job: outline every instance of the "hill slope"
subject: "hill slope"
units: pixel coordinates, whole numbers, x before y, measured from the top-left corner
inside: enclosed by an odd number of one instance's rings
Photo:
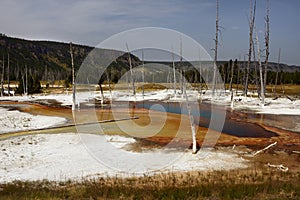
[[[5,66],[7,66],[8,54],[9,52],[10,62],[10,80],[20,80],[20,76],[24,75],[25,69],[25,65],[28,66],[29,73],[41,80],[62,80],[70,77],[71,73],[71,66],[70,47],[68,43],[48,41],[33,41],[9,37],[2,34],[0,34],[0,65],[3,65],[3,57]],[[116,61],[111,63],[110,73],[112,81],[116,82],[120,76],[129,70],[128,55],[124,52],[119,52],[111,50],[98,49],[106,54],[104,56],[122,55]],[[87,56],[94,48],[89,46],[74,44],[73,46],[75,69],[77,70]],[[279,71],[290,73],[300,72],[300,66],[291,66],[284,64],[280,64]],[[196,72],[191,63],[185,62],[181,63],[175,63],[177,69],[184,68],[184,71],[193,74]],[[132,59],[132,63],[134,67],[140,65],[141,61],[138,57],[131,55]],[[217,65],[218,65],[221,72],[227,64],[228,67],[228,61],[218,61]],[[273,72],[277,71],[277,63],[269,63],[269,71]],[[203,61],[203,67],[211,68],[211,63]],[[247,63],[239,62],[240,69],[246,66]],[[168,62],[162,62],[161,64],[172,66],[172,63]],[[253,62],[250,68],[254,69]],[[153,63],[153,61],[145,63]],[[227,66],[225,70],[229,70]],[[0,74],[3,72],[0,69]],[[192,63],[196,66],[198,64]]]

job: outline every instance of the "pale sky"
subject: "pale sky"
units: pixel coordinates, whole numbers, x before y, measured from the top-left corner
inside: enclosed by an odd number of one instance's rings
[[[126,30],[134,28],[149,27],[159,27],[173,29],[189,36],[195,40],[203,46],[212,57],[213,55],[215,27],[215,0],[209,0],[106,0],[13,0],[1,0],[0,15],[1,32],[9,36],[17,37],[36,40],[49,40],[78,43],[80,44],[94,46],[113,35]],[[282,49],[281,61],[284,63],[300,65],[300,30],[299,26],[300,20],[300,1],[296,0],[270,0],[270,45],[271,51],[270,60],[277,63],[278,48]],[[220,26],[223,26],[222,31],[219,49],[219,60],[225,60],[238,58],[242,59],[247,53],[249,36],[248,32],[249,0],[220,0]],[[260,42],[263,46],[264,33],[264,19],[266,11],[266,0],[258,0],[257,4],[256,27],[259,33]]]

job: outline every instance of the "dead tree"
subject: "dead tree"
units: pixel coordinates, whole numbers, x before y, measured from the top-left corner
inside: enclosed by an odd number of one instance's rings
[[[26,63],[25,65],[25,85],[26,83],[25,88],[25,95],[28,95],[28,68]]]
[[[232,60],[231,65],[231,72],[230,85],[231,99],[231,108],[233,108],[233,93],[232,84],[234,72],[234,63]]]
[[[198,91],[200,94],[201,100],[202,98],[202,72],[201,57],[201,53],[199,49],[199,86]]]
[[[8,88],[7,91],[8,89],[8,94],[10,97],[10,56],[8,51],[8,56],[7,71],[7,76]]]
[[[4,81],[5,67],[4,61],[5,63],[4,53],[3,55],[2,64],[2,68],[1,83],[1,98],[3,96],[4,86],[3,87]]]
[[[232,85],[234,73],[234,63],[231,59],[231,64],[230,68],[231,66],[230,79],[229,90],[232,91]]]
[[[184,81],[183,87],[183,91],[184,97],[185,95],[187,109],[190,123],[192,135],[192,153],[195,154],[197,153],[197,148],[196,133],[196,129],[194,119],[189,102],[186,90],[186,80],[184,77],[183,81]]]
[[[102,74],[101,70],[99,69],[98,68],[98,73],[100,77],[98,84],[99,86],[101,97],[101,104],[103,104],[104,100],[104,94],[102,85],[103,81],[101,76]]]
[[[256,88],[257,93],[259,93],[259,85],[257,72],[258,74],[257,69],[257,64],[255,48],[254,41],[251,42],[254,44],[252,45],[253,51],[252,49],[253,53],[253,57],[254,73],[254,80]],[[253,38],[251,39],[253,40]]]
[[[111,70],[109,73],[108,70],[109,69],[105,70],[106,75],[107,79],[108,85],[110,96],[110,100],[112,100],[112,96],[111,85],[111,80],[110,76],[111,74]]]
[[[72,43],[70,43],[70,51],[71,59],[72,75],[72,108],[73,112],[75,110],[76,102],[76,93],[75,78],[74,60],[73,56],[73,52]]]
[[[173,82],[174,94],[176,98],[176,73],[175,68],[174,57],[174,53],[172,48],[172,60],[173,74],[173,80],[174,78]]]
[[[250,13],[249,30],[249,44],[248,59],[245,77],[244,95],[247,96],[248,91],[248,87],[249,75],[251,61],[252,55],[253,37],[253,32],[255,20],[256,2],[256,0],[254,2],[254,7],[252,4],[252,0],[250,0]]]
[[[145,75],[144,60],[144,52],[142,48],[142,95],[144,100],[144,89],[145,79]]]
[[[240,57],[239,60],[237,67],[237,72],[236,87],[236,96],[238,94],[239,86],[240,79],[239,81],[240,77]]]
[[[266,54],[265,57],[265,63],[264,68],[265,66],[264,73],[264,87],[265,91],[263,92],[266,92],[267,78],[268,63],[269,55],[270,54],[269,51],[269,30],[270,32],[269,27],[269,0],[267,0],[267,11],[265,21],[266,25],[265,34],[265,49],[266,47],[265,54]]]
[[[215,24],[216,22],[215,42],[214,55],[215,53],[214,57],[214,61],[213,76],[212,94],[213,98],[215,96],[216,84],[216,80],[217,66],[217,62],[218,46],[218,41],[219,25],[219,0],[216,0],[216,20]]]
[[[259,45],[259,40],[257,32],[256,33],[256,44],[257,48],[259,68],[260,80],[260,90],[261,88],[260,94],[262,102],[262,105],[266,104],[265,103],[264,83],[263,78],[263,72],[261,60],[260,57],[261,59],[261,53]]]
[[[131,56],[128,45],[126,42],[126,46],[128,54],[128,58],[130,70],[131,78],[132,89],[133,91],[134,99],[136,99],[136,93],[134,80],[133,73],[132,65]]]
[[[181,94],[183,94],[183,86],[184,88],[183,84],[184,85],[183,81],[184,82],[183,78],[184,79],[183,73],[184,75],[184,71],[182,63],[183,60],[182,55],[182,39],[180,36],[180,86]]]
[[[280,62],[281,48],[279,48],[278,58],[277,67],[275,80],[274,89],[274,96],[276,96],[276,92],[277,94],[276,89],[278,80],[278,76],[279,72]]]

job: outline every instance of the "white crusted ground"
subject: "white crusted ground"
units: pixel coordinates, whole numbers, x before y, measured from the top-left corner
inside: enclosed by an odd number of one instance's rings
[[[242,168],[247,166],[247,161],[234,154],[229,152],[213,151],[206,155],[203,153],[193,154],[189,151],[184,152],[178,151],[165,151],[161,150],[157,151],[137,152],[126,151],[120,148],[135,141],[134,139],[120,136],[107,136],[99,135],[67,133],[68,134],[46,134],[23,136],[0,141],[0,182],[9,182],[15,180],[40,180],[45,179],[57,181],[74,180],[80,180],[100,176],[126,176],[135,175],[142,167],[147,166],[151,169],[163,167],[162,171],[178,171],[201,170],[212,170]],[[109,152],[97,147],[113,144],[113,150]],[[161,163],[163,158],[170,158],[171,164],[165,165]],[[108,158],[112,158],[113,162],[109,162]],[[120,170],[121,169],[126,169],[128,166],[128,171]],[[94,158],[100,158],[100,161]],[[90,152],[95,149],[94,153]],[[81,143],[84,139],[85,143]],[[149,172],[146,169],[145,173]],[[99,150],[98,154],[95,152]]]

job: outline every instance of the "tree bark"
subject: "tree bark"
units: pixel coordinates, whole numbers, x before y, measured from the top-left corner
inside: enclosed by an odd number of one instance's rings
[[[253,0],[250,0],[250,15],[249,32],[249,44],[248,59],[245,77],[244,95],[247,96],[248,90],[248,85],[249,77],[250,67],[252,55],[253,37],[253,32],[255,20],[256,4],[256,0],[254,2],[254,6],[253,8],[252,1]]]
[[[110,78],[110,74],[112,73],[108,73],[108,69],[105,71],[106,73],[108,84],[110,96],[110,100],[112,100],[112,96],[111,87],[110,81],[111,83]]]
[[[26,69],[25,76],[25,85],[26,83],[25,88],[25,95],[28,95],[28,68],[26,63],[25,66],[25,71]]]
[[[230,79],[229,90],[232,91],[232,86],[234,71],[234,63],[232,60],[231,65],[231,72]]]
[[[277,92],[276,93],[278,78],[279,69],[280,65],[280,62],[281,48],[279,48],[278,59],[277,66],[276,75],[274,89],[274,96],[276,96]]]
[[[264,91],[266,94],[267,79],[268,62],[269,58],[269,0],[267,0],[267,7],[266,22],[265,39],[265,48],[266,46],[265,54],[266,52],[265,62],[264,79],[264,89],[265,89]]]
[[[180,36],[180,88],[182,96],[183,94],[183,88],[184,82],[183,84],[184,80],[183,81],[184,77],[183,75],[184,71],[182,63],[183,58],[182,60],[182,39]]]
[[[202,98],[202,71],[201,58],[201,54],[199,49],[199,89],[201,100]]]
[[[216,84],[216,80],[217,66],[217,62],[218,46],[218,40],[219,24],[219,0],[216,0],[216,20],[215,24],[216,23],[215,41],[215,45],[214,54],[215,52],[214,59],[213,76],[212,94],[212,98],[213,97],[215,96]]]
[[[8,88],[8,94],[10,97],[10,56],[8,51],[8,59],[7,70],[7,74]]]
[[[238,94],[239,86],[240,80],[239,82],[240,76],[240,57],[239,60],[237,67],[237,78],[236,85],[237,83],[236,88],[236,96]]]
[[[76,102],[76,93],[75,78],[74,60],[73,56],[73,52],[72,43],[70,43],[70,51],[71,59],[72,75],[72,108],[73,112],[75,110]]]
[[[130,52],[128,46],[128,44],[126,44],[126,46],[128,53],[128,58],[130,70],[131,78],[132,89],[133,91],[134,99],[136,99],[135,82],[134,84],[134,81],[133,72],[131,58]]]
[[[258,54],[259,71],[260,77],[260,86],[261,84],[260,89],[261,89],[260,93],[262,101],[262,105],[266,104],[265,103],[264,85],[263,80],[263,71],[260,56],[261,58],[261,54],[259,44],[259,40],[257,32],[256,35],[256,43]]]
[[[173,84],[175,99],[176,97],[176,73],[174,59],[174,54],[172,49],[172,61],[173,73],[173,77],[174,81],[173,79]]]
[[[5,66],[5,62],[4,64],[5,60],[4,55],[3,53],[2,65],[2,69],[1,82],[1,98],[3,96],[3,92],[4,90],[3,86],[4,82]]]
[[[195,127],[194,118],[191,111],[191,107],[190,107],[187,94],[186,89],[186,82],[184,78],[184,84],[183,93],[185,97],[186,101],[187,108],[190,124],[192,135],[192,153],[195,154],[197,153],[197,148],[196,135],[196,131]]]
[[[144,101],[144,90],[145,78],[145,74],[144,69],[145,71],[144,64],[144,52],[142,49],[142,96]]]

